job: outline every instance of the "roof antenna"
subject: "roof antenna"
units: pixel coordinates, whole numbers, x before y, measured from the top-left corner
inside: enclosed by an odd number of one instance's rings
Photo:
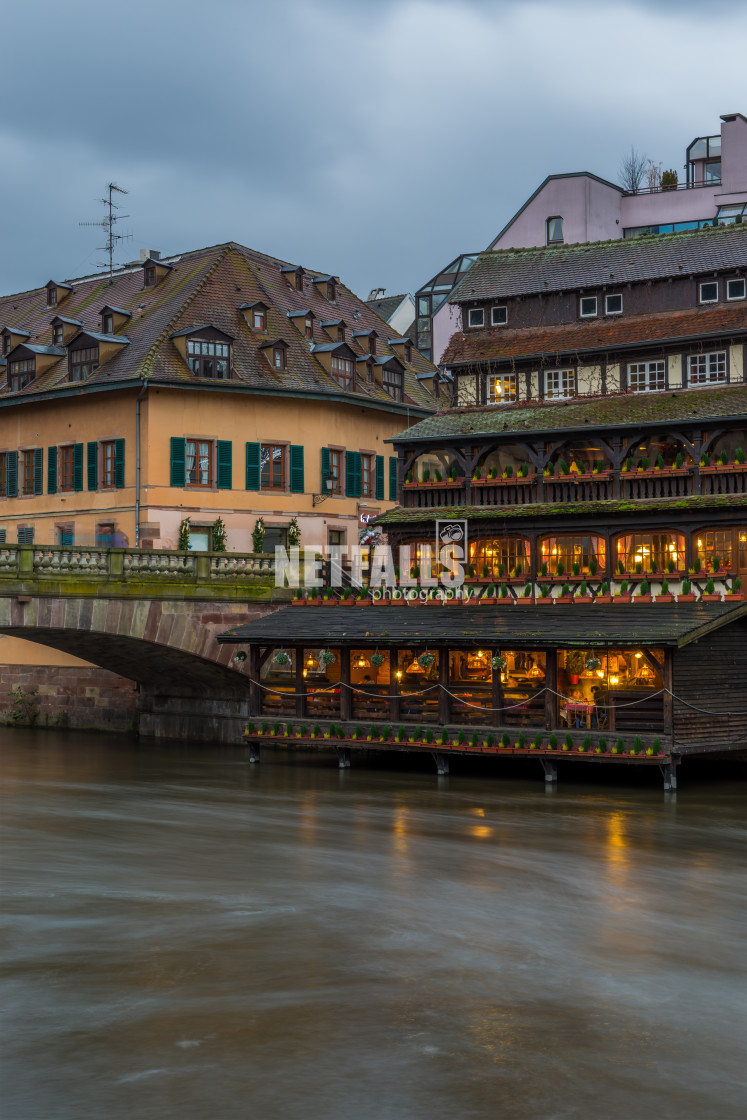
[[[119,187],[111,181],[107,186],[108,192],[108,198],[105,197],[99,200],[108,210],[107,216],[101,221],[79,222],[79,226],[103,228],[107,234],[106,246],[97,247],[100,251],[107,252],[108,256],[109,285],[113,285],[113,255],[115,242],[133,237],[131,233],[125,234],[118,234],[114,232],[115,223],[130,216],[116,213],[119,208],[113,201],[113,192],[128,194],[126,190]],[[106,263],[100,263],[97,267],[106,267]]]

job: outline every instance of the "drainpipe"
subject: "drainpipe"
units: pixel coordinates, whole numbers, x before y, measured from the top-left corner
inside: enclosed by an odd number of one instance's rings
[[[135,423],[136,429],[135,433],[136,437],[136,485],[135,508],[135,547],[140,548],[140,503],[141,481],[141,442],[140,438],[141,426],[141,402],[144,398],[147,392],[147,384],[144,384],[136,400],[136,412]]]

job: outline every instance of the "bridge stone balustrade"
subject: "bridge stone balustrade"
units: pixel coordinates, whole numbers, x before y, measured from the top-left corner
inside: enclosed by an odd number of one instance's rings
[[[217,634],[271,612],[289,601],[293,591],[274,588],[274,557],[253,554],[172,552],[130,549],[29,546],[0,546],[0,632],[74,655],[136,685],[140,734],[235,743],[240,736],[248,704],[247,662],[234,661],[235,649],[217,644]],[[39,672],[43,676],[44,654],[40,649]],[[80,669],[81,682],[90,670]]]

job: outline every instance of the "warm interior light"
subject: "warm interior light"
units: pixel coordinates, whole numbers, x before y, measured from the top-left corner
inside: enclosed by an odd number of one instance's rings
[[[398,680],[401,680],[402,674],[402,672],[398,670],[396,673],[396,676]]]
[[[610,683],[614,685],[618,684],[619,683],[619,679],[618,677],[614,675],[610,677]]]
[[[370,661],[365,657],[361,654],[358,659],[356,663],[356,668],[365,668],[370,667]]]
[[[600,669],[596,671],[596,673],[597,677],[602,678],[604,677],[604,670]]]
[[[635,655],[636,658],[639,659],[643,656],[641,652],[636,652]]]

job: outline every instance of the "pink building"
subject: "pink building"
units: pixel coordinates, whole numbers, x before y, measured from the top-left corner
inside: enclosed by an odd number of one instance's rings
[[[720,134],[695,138],[686,150],[684,181],[668,186],[645,187],[632,192],[588,172],[550,175],[488,245],[488,250],[514,249],[639,237],[741,222],[747,214],[747,118],[740,113],[722,115]],[[450,294],[474,262],[476,254],[462,254],[417,292],[417,348],[438,364],[453,334],[462,329],[461,310],[448,302]]]

